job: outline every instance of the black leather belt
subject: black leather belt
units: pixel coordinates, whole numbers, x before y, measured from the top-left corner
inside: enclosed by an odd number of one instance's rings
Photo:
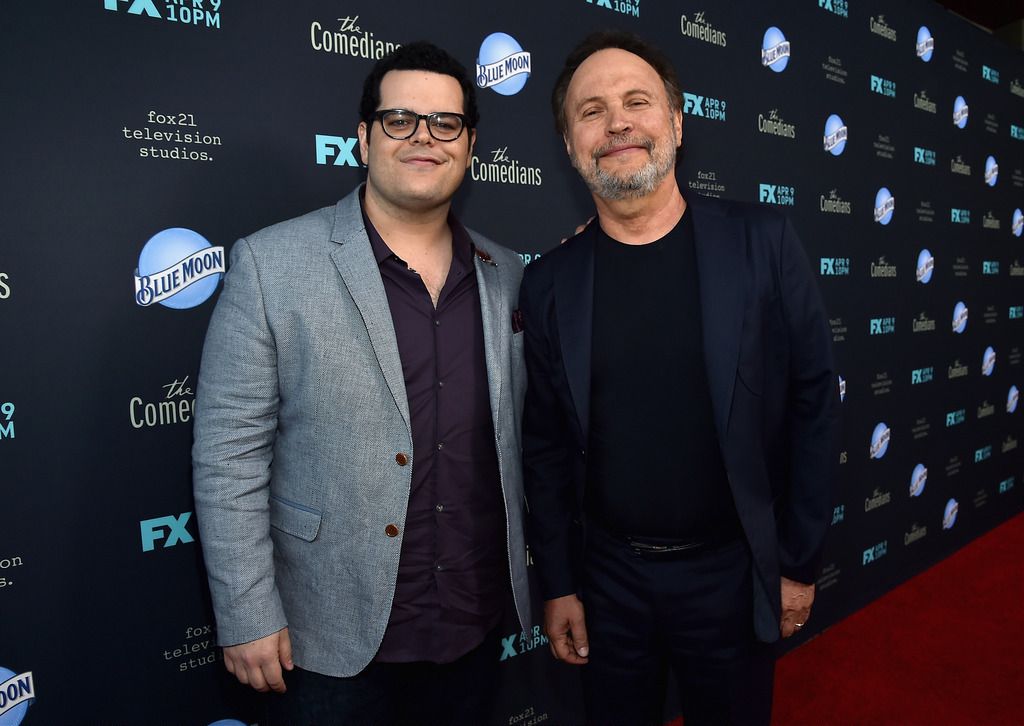
[[[722,547],[740,540],[740,534],[730,531],[726,536],[690,540],[667,538],[656,538],[621,534],[603,529],[607,535],[629,547],[635,555],[646,560],[658,560],[662,561],[684,559]]]

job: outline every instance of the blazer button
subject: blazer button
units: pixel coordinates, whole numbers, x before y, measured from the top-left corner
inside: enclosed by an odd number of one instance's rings
[[[399,528],[394,524],[388,524],[385,528],[385,534],[389,537],[393,538],[399,535]]]
[[[409,461],[409,457],[404,453],[396,453],[395,459],[397,463],[401,466],[406,466]]]

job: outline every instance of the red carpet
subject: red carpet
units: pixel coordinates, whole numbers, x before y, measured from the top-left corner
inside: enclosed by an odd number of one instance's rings
[[[777,667],[773,724],[777,726],[806,725],[911,726],[954,725],[1007,726],[1024,723],[1024,520],[1021,513],[781,659]]]

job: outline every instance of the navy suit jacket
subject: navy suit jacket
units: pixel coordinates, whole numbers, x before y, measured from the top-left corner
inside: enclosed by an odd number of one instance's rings
[[[807,258],[788,219],[771,208],[688,195],[688,208],[693,217],[701,306],[693,312],[692,324],[702,326],[707,374],[714,411],[714,423],[734,500],[754,559],[754,624],[758,638],[769,643],[779,638],[780,575],[805,583],[813,582],[820,566],[824,537],[830,523],[838,425],[838,393],[828,320]],[[528,384],[524,413],[523,450],[531,552],[536,562],[543,598],[550,599],[579,591],[584,526],[582,508],[589,426],[594,244],[598,229],[596,220],[586,230],[527,266],[519,298],[525,331]],[[684,329],[667,334],[689,335]]]

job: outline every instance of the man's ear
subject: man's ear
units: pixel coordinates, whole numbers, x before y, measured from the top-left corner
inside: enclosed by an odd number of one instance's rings
[[[469,129],[468,139],[469,137],[469,146],[466,165],[466,168],[469,169],[471,165],[473,157],[473,153],[477,137],[475,129]]]
[[[359,142],[359,147],[361,160],[364,165],[368,165],[368,155],[369,129],[366,122],[360,122],[357,129],[357,134]]]

